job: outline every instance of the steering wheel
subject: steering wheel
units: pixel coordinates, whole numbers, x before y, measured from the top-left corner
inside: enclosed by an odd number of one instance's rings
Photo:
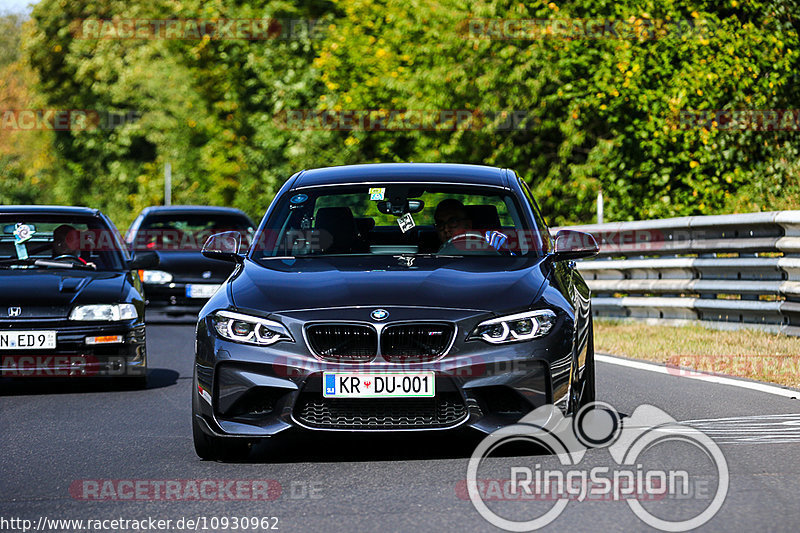
[[[440,253],[449,252],[456,252],[460,254],[480,254],[485,255],[488,250],[497,255],[501,253],[488,244],[483,234],[469,230],[455,235],[442,245],[439,251]]]

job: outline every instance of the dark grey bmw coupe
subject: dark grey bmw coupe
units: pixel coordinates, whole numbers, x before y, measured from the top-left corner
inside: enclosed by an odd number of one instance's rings
[[[248,250],[241,252],[238,232],[215,234],[205,243],[204,255],[237,264],[231,276],[200,312],[197,329],[192,421],[196,453],[207,460],[241,456],[253,442],[295,428],[316,431],[392,431],[473,429],[487,433],[518,421],[523,415],[544,404],[556,404],[568,413],[594,400],[595,390],[590,292],[571,260],[596,254],[598,246],[591,236],[563,230],[553,240],[528,187],[513,170],[471,165],[410,163],[348,166],[301,171],[287,180],[268,209]]]

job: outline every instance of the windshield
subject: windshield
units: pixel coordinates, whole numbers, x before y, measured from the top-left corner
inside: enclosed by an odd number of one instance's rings
[[[356,186],[306,188],[288,192],[279,199],[269,220],[258,236],[252,258],[300,256],[427,254],[449,256],[476,255],[489,257],[540,254],[542,249],[538,235],[511,192],[505,189],[489,187],[428,184],[414,185],[371,184]]]
[[[133,249],[143,250],[178,251],[200,251],[208,238],[213,234],[230,231],[236,231],[241,234],[243,242],[249,244],[254,231],[253,225],[249,219],[243,216],[208,213],[195,213],[191,214],[162,214],[146,216],[135,236],[130,237]]]
[[[101,271],[106,270],[122,270],[124,265],[122,254],[123,247],[121,238],[116,230],[108,227],[98,218],[86,217],[26,214],[0,215],[0,268],[15,269],[58,268],[60,263],[65,268],[83,268]]]

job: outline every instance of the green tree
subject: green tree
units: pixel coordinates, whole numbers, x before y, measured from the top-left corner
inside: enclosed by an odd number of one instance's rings
[[[528,118],[522,130],[389,133],[354,133],[341,160],[400,158],[433,161],[461,161],[514,167],[531,183],[551,220],[557,223],[592,221],[594,196],[601,187],[605,192],[608,212],[614,220],[723,212],[730,209],[760,210],[784,195],[799,193],[796,132],[730,132],[717,129],[681,129],[675,121],[681,109],[795,109],[800,99],[797,77],[798,56],[797,3],[778,0],[722,3],[632,0],[611,2],[583,0],[566,3],[441,0],[435,4],[412,2],[411,8],[380,0],[347,0],[345,14],[316,59],[329,91],[323,103],[353,108],[399,108],[477,109],[488,112],[523,110]],[[654,26],[660,21],[672,22],[671,30],[656,38],[613,39],[480,39],[469,33],[467,20],[476,19],[580,19],[641,20]],[[796,197],[783,202],[785,206],[798,206]]]
[[[329,4],[317,0],[299,7],[287,2],[252,2],[245,5],[235,1],[163,0],[152,2],[130,2],[125,0],[79,1],[41,0],[32,13],[37,32],[26,42],[26,51],[42,80],[38,88],[53,108],[98,110],[102,114],[132,115],[133,119],[115,128],[57,132],[55,144],[62,174],[59,193],[67,203],[91,203],[103,208],[124,226],[145,206],[163,202],[163,164],[170,162],[173,169],[173,202],[240,206],[254,216],[261,215],[279,186],[292,172],[287,163],[294,133],[281,130],[270,118],[286,103],[303,104],[318,86],[308,66],[314,55],[311,35],[261,40],[88,39],[78,37],[76,22],[88,19],[281,19],[315,19],[324,16]]]

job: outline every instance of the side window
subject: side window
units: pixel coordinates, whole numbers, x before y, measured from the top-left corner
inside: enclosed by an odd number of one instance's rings
[[[540,212],[537,204],[528,186],[521,177],[517,176],[517,178],[530,206],[532,212],[537,226],[541,234],[543,251],[550,252],[553,248],[552,236],[550,234],[549,228]]]

